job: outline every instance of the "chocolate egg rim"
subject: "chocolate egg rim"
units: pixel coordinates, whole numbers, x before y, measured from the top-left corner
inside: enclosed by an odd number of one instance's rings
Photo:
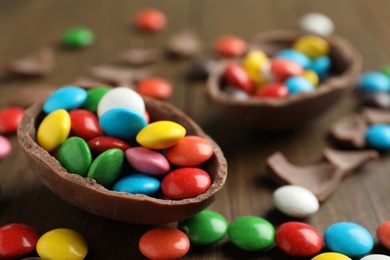
[[[217,171],[208,190],[202,194],[195,197],[178,200],[165,199],[157,198],[141,194],[132,194],[125,192],[119,192],[108,189],[97,183],[95,180],[67,172],[65,168],[58,162],[56,158],[52,156],[45,150],[37,144],[35,135],[36,133],[36,119],[42,112],[42,102],[36,103],[29,107],[26,111],[18,130],[18,138],[19,144],[24,151],[35,159],[40,162],[48,169],[55,173],[59,179],[72,183],[73,185],[80,186],[116,199],[121,199],[148,202],[152,204],[182,205],[193,204],[197,204],[206,201],[215,195],[223,186],[227,177],[227,163],[222,151],[212,138],[205,134],[203,130],[190,118],[177,108],[172,105],[162,101],[157,100],[150,98],[144,97],[146,107],[154,107],[162,115],[166,113],[174,114],[177,117],[182,119],[186,124],[185,128],[190,127],[192,133],[205,138],[212,144],[214,153],[210,159],[215,161]],[[51,189],[50,185],[46,181],[44,177],[36,173],[41,180],[43,180],[46,186]],[[55,193],[63,198],[61,194]],[[150,117],[153,118],[153,112]]]
[[[333,36],[323,37],[330,45],[331,49],[331,53],[336,51],[340,56],[339,60],[347,61],[348,67],[339,75],[333,76],[320,83],[314,92],[307,92],[291,95],[283,99],[251,98],[240,100],[235,98],[221,90],[220,85],[220,81],[227,61],[220,62],[215,70],[209,76],[207,80],[207,90],[208,94],[215,102],[230,106],[257,107],[271,107],[280,108],[290,106],[305,100],[315,99],[325,95],[335,90],[352,88],[355,80],[360,73],[362,67],[363,61],[362,57],[355,47],[351,45],[348,41],[340,36]],[[251,42],[251,49],[256,50],[263,50],[258,46],[266,44],[271,46],[273,42],[281,44],[291,43],[299,37],[307,34],[301,32],[287,31],[269,31],[254,36]]]

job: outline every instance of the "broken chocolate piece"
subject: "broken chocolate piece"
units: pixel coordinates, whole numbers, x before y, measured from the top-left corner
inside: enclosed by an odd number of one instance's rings
[[[122,60],[127,64],[131,66],[144,66],[149,65],[155,63],[161,58],[161,54],[159,50],[155,49],[129,49],[122,54]]]
[[[199,37],[194,30],[190,29],[186,29],[184,30],[179,32],[171,36],[167,43],[167,50],[169,53],[174,55],[178,57],[182,57],[184,58],[189,57],[193,57],[199,54],[202,50],[202,43]]]
[[[125,86],[130,87],[133,85],[134,75],[133,70],[130,69],[117,66],[109,65],[101,65],[90,68],[87,72],[87,76],[88,76],[100,82],[103,82],[108,85],[113,86]]]
[[[216,61],[211,59],[198,59],[190,64],[190,66],[187,72],[187,78],[190,80],[206,80],[210,74],[214,72],[217,68],[217,66],[218,66]]]
[[[327,162],[322,162],[303,167],[290,164],[281,152],[277,152],[267,158],[267,167],[274,176],[281,181],[286,184],[298,185],[308,189],[317,197],[319,201],[323,201],[327,199],[336,188],[341,181],[344,174],[343,170]]]
[[[330,130],[330,135],[337,141],[341,144],[349,147],[360,148],[364,148],[366,145],[365,138],[365,134],[367,129],[367,125],[366,121],[363,116],[358,114],[353,114],[355,115],[350,115],[342,118],[335,122],[332,126]]]
[[[13,74],[16,74],[26,76],[43,76],[47,75],[52,72],[55,65],[55,58],[53,53],[51,49],[47,47],[45,47],[33,53],[32,53],[25,57],[17,60],[12,60],[2,61],[0,64],[0,70]]]
[[[333,165],[341,169],[345,172],[350,172],[355,169],[361,166],[370,160],[376,159],[379,157],[379,153],[377,151],[373,150],[350,151],[344,151],[327,148],[323,152],[323,157]]]
[[[382,92],[368,92],[366,91],[361,93],[361,104],[364,106],[379,108],[384,109],[389,109],[390,107],[390,93]]]
[[[390,124],[390,111],[383,110],[379,109],[369,108],[365,108],[363,109],[362,110],[362,114],[368,124]]]

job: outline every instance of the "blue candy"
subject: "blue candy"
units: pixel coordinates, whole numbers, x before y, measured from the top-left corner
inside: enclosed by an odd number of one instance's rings
[[[367,72],[365,73],[360,77],[358,85],[360,90],[366,91],[377,92],[389,92],[390,90],[390,79],[384,74],[380,72],[376,72],[375,71],[371,72]]]
[[[310,68],[311,64],[311,59],[306,55],[298,51],[291,49],[286,49],[281,51],[276,54],[276,57],[278,57],[290,60],[295,62],[302,66],[305,70],[306,69]]]
[[[350,257],[356,257],[364,255],[368,253],[372,250],[374,243],[373,239],[369,232],[363,227],[355,223],[349,222],[341,222],[334,224],[327,228],[324,234],[324,238],[326,246],[332,251],[340,253],[346,255]]]
[[[389,150],[390,148],[390,125],[384,124],[375,124],[370,126],[369,126],[366,132],[365,138],[367,145],[375,149],[382,150]]]
[[[105,133],[110,136],[116,137],[124,140],[128,140],[135,137],[141,129],[145,127],[147,123],[143,115],[141,115],[135,111],[127,108],[117,107],[119,108],[114,108],[107,111],[100,117],[99,122],[100,126]]]
[[[141,174],[132,174],[121,179],[115,183],[112,189],[115,191],[132,193],[133,194],[139,194],[152,195],[158,191],[160,187],[160,181],[157,179],[153,177],[147,175]]]
[[[70,110],[78,108],[82,106],[86,100],[88,95],[86,90],[82,88],[74,86],[68,86],[55,91],[49,97],[45,102],[43,106],[44,112],[48,114],[58,109]]]
[[[292,95],[302,92],[311,92],[315,90],[315,88],[312,83],[305,78],[301,76],[295,76],[288,78],[285,82],[285,84],[289,90],[289,94]]]
[[[325,79],[328,75],[331,67],[331,60],[329,56],[321,56],[316,59],[312,61],[310,68],[311,70],[315,71],[321,80]]]

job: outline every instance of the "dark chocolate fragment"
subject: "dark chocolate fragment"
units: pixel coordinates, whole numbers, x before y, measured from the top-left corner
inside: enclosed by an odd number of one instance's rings
[[[330,135],[338,142],[343,145],[348,147],[359,148],[364,148],[366,145],[365,138],[365,134],[367,129],[367,125],[366,121],[362,115],[358,114],[354,114],[342,118],[337,121],[331,126],[330,131]]]
[[[51,49],[45,46],[44,48],[32,53],[27,56],[17,60],[8,60],[0,62],[0,69],[8,73],[26,76],[43,76],[47,75],[52,72],[55,65],[55,58],[53,53]]]
[[[125,86],[129,87],[133,86],[134,74],[132,69],[111,65],[99,65],[89,69],[87,72],[87,76],[100,82],[103,82],[108,85],[115,86]]]
[[[384,109],[389,109],[390,107],[390,93],[382,92],[364,92],[360,94],[361,98],[361,104],[364,106],[379,108]]]
[[[368,124],[390,124],[390,111],[383,110],[379,109],[369,108],[365,108],[363,109],[362,110],[362,114]]]
[[[344,151],[328,148],[323,151],[323,155],[325,159],[338,168],[342,169],[345,173],[350,172],[355,169],[361,166],[367,162],[371,160],[379,158],[379,154],[377,151],[373,150],[350,151]]]
[[[327,162],[322,162],[307,166],[296,166],[287,161],[283,154],[279,152],[277,152],[267,158],[267,167],[273,176],[285,184],[298,185],[303,187],[311,191],[317,197],[319,201],[323,201],[327,199],[336,188],[341,181],[344,174],[342,170]]]
[[[214,72],[215,71],[217,67],[217,63],[215,60],[202,58],[204,59],[199,59],[191,63],[186,75],[189,80],[206,80],[210,74]]]
[[[194,30],[190,29],[186,29],[171,36],[167,43],[167,51],[172,54],[178,57],[193,57],[201,53],[202,49],[202,42],[197,34]]]
[[[125,51],[122,55],[122,60],[127,64],[131,66],[144,66],[152,64],[157,62],[161,57],[161,53],[159,50],[155,49],[130,49]]]

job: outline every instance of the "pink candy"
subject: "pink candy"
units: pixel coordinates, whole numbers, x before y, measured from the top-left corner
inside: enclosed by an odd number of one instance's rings
[[[0,159],[4,158],[5,157],[11,152],[11,146],[12,148],[10,141],[6,138],[5,137],[0,135]]]

